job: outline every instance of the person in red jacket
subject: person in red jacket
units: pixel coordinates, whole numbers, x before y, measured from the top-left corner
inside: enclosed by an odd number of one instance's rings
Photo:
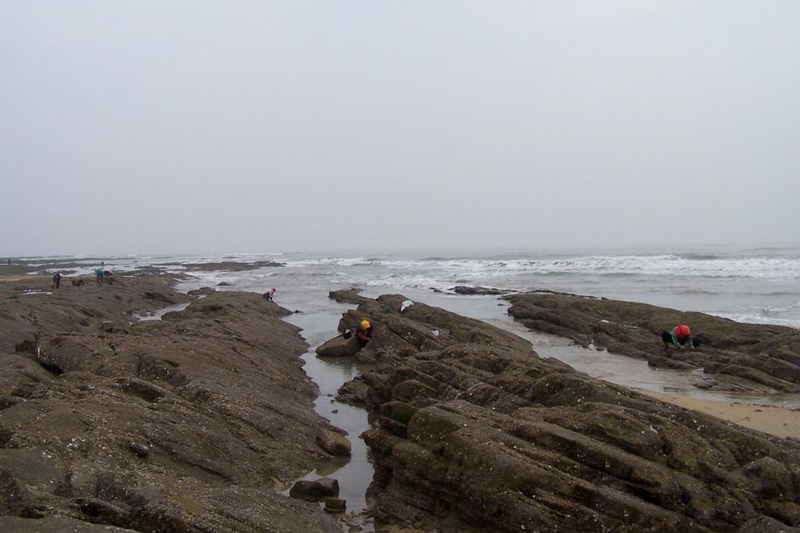
[[[276,287],[272,287],[262,295],[263,298],[268,301],[273,301],[273,296],[276,291]]]
[[[374,336],[374,329],[368,320],[364,319],[356,328],[356,337],[358,341],[359,348],[363,348]]]

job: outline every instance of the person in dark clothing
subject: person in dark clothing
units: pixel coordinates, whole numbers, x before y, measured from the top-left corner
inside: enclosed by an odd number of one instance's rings
[[[360,325],[357,326],[355,330],[359,346],[359,349],[364,347],[374,336],[374,329],[371,325],[367,319],[361,321]]]
[[[53,288],[55,289],[59,289],[62,276],[59,272],[57,272],[52,276],[53,282]]]
[[[273,297],[276,291],[276,287],[272,287],[262,295],[263,298],[268,301],[273,301]]]
[[[686,347],[693,349],[699,345],[699,341],[691,336],[691,330],[688,325],[681,324],[677,326],[670,332],[662,331],[661,338],[665,345],[665,349],[669,349],[671,347],[676,347],[683,350]]]

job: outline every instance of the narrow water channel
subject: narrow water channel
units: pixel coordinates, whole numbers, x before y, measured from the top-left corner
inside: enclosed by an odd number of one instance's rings
[[[315,351],[317,346],[338,334],[336,329],[341,313],[333,314],[328,308],[293,315],[285,320],[304,329],[300,333],[311,347],[302,357],[306,374],[316,383],[321,393],[314,403],[316,412],[336,426],[347,432],[347,437],[351,444],[351,456],[347,458],[335,458],[322,464],[304,476],[301,480],[315,480],[326,476],[338,480],[340,490],[339,497],[347,501],[347,524],[356,527],[358,531],[369,532],[374,530],[371,517],[357,516],[367,508],[366,491],[373,479],[374,469],[368,458],[367,447],[360,435],[370,427],[366,410],[339,402],[336,398],[337,391],[346,382],[358,376],[360,372],[352,358],[342,359],[322,359],[317,357]],[[337,304],[342,310],[348,307]]]

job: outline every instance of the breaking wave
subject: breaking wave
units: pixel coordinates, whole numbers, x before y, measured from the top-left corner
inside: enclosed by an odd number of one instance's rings
[[[287,267],[328,266],[334,265],[343,267],[364,266],[383,267],[392,270],[407,270],[457,274],[474,278],[526,273],[539,275],[582,274],[620,276],[676,276],[722,278],[750,278],[762,280],[800,280],[800,259],[778,258],[727,258],[709,255],[682,256],[674,255],[660,255],[652,256],[630,255],[626,256],[592,256],[552,259],[446,259],[436,258],[413,260],[392,260],[360,257],[350,258],[336,257],[291,261],[287,261]]]

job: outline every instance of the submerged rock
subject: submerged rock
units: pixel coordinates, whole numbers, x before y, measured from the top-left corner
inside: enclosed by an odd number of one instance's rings
[[[324,510],[330,513],[344,513],[346,510],[346,500],[335,498],[326,498]]]
[[[316,348],[316,354],[323,357],[342,357],[355,355],[359,348],[358,342],[355,336],[352,335],[347,338],[340,336],[333,338]]]
[[[457,294],[464,295],[504,295],[516,292],[508,289],[500,289],[489,287],[482,287],[466,286],[460,285],[452,288],[451,290]]]

